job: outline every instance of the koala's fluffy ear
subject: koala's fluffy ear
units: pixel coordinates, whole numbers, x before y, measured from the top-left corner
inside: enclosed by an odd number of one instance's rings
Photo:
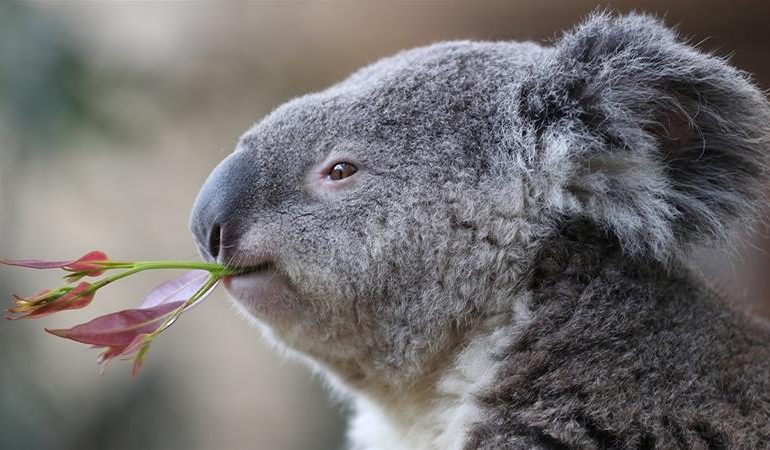
[[[617,17],[598,12],[558,41],[551,55],[522,86],[518,108],[521,119],[534,137],[538,154],[535,158],[547,175],[546,184],[558,187],[549,194],[551,206],[562,213],[589,217],[617,235],[627,252],[667,259],[694,244],[725,238],[732,223],[754,217],[765,179],[765,161],[770,141],[770,108],[766,99],[744,73],[737,71],[720,58],[702,53],[678,40],[675,33],[650,16],[635,15]]]

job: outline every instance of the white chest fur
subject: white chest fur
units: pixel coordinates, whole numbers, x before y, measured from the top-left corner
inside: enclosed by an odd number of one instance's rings
[[[462,450],[471,427],[480,420],[482,411],[475,402],[475,396],[494,381],[499,365],[496,355],[510,343],[515,331],[508,327],[501,327],[476,337],[462,350],[451,367],[441,375],[427,401],[395,400],[375,403],[361,396],[355,401],[356,414],[352,420],[349,435],[353,450]]]

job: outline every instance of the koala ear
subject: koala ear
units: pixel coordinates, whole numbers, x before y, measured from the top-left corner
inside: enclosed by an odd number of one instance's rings
[[[765,161],[770,141],[770,108],[766,99],[745,74],[729,66],[723,59],[702,53],[679,41],[675,33],[650,16],[638,15],[615,17],[606,13],[596,13],[557,42],[551,54],[522,85],[517,110],[537,149],[533,159],[545,175],[550,207],[564,214],[588,217],[618,236],[627,253],[646,254],[664,260],[694,245],[726,238],[733,223],[753,219],[765,180]]]

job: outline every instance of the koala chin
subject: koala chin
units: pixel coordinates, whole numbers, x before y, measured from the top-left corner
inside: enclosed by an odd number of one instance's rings
[[[396,54],[362,69],[327,90],[294,99],[275,110],[243,135],[233,153],[217,166],[201,190],[190,223],[205,258],[254,270],[251,274],[227,280],[226,287],[240,308],[272,341],[321,371],[354,407],[349,434],[351,449],[571,449],[770,448],[770,328],[736,309],[689,267],[694,246],[725,244],[738,226],[751,224],[762,200],[770,135],[770,105],[748,76],[720,58],[694,49],[653,17],[597,12],[549,46],[512,42],[445,42]]]

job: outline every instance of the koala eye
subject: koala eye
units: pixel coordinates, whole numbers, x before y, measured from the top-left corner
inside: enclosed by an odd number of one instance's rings
[[[336,181],[349,177],[356,173],[358,171],[357,167],[352,164],[345,162],[337,162],[332,168],[328,175],[331,180]]]

